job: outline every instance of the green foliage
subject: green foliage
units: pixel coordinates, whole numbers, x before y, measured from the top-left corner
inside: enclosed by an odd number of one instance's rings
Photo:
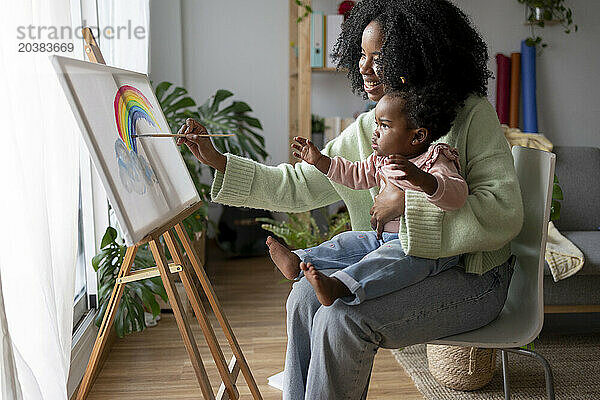
[[[215,147],[222,153],[229,153],[250,158],[256,161],[264,161],[268,155],[265,149],[265,141],[263,136],[257,132],[263,129],[261,122],[249,114],[253,110],[248,104],[242,101],[233,101],[225,107],[223,101],[233,96],[232,92],[220,88],[216,93],[194,111],[187,111],[188,116],[197,120],[210,132],[219,133],[235,133],[235,138],[216,137],[212,138]]]
[[[323,133],[325,130],[325,119],[317,115],[313,114],[311,116],[311,132],[314,133]]]
[[[556,220],[560,218],[560,212],[561,204],[558,200],[563,200],[563,193],[558,180],[557,175],[554,176],[552,196],[551,207],[550,221]]]
[[[516,0],[520,3],[529,7],[529,13],[527,19],[531,27],[531,37],[526,39],[526,44],[531,47],[540,45],[545,48],[547,44],[542,42],[542,38],[535,33],[535,27],[544,28],[549,21],[556,22],[562,25],[565,33],[569,34],[573,31],[577,32],[578,26],[573,21],[573,14],[571,8],[565,7],[566,0]],[[535,13],[537,8],[542,14]]]
[[[300,0],[295,0],[295,3],[300,7],[304,9],[304,13],[297,18],[296,22],[298,23],[302,21],[303,19],[304,18],[311,14],[313,11],[310,5],[308,4],[306,4]]]
[[[165,301],[169,301],[160,277],[156,277],[128,283],[124,287],[120,304],[115,316],[114,325],[118,336],[122,337],[126,334],[145,329],[144,308],[151,311],[154,317],[160,313],[160,307],[154,295],[158,295]],[[100,251],[92,259],[92,265],[97,274],[98,282],[98,296],[100,308],[95,320],[96,325],[100,326],[108,305],[117,276],[126,252],[126,246],[117,242],[117,232],[113,227],[108,227],[102,239]],[[147,245],[138,248],[132,269],[135,270],[150,267],[155,263]]]
[[[321,232],[315,220],[309,212],[303,213],[288,213],[288,221],[282,222],[269,218],[257,218],[256,221],[265,223],[260,226],[264,229],[283,239],[291,248],[295,249],[313,247],[325,241],[342,232],[350,230],[350,218],[347,212],[340,213],[327,216],[328,224],[328,230],[325,232]]]
[[[169,125],[171,132],[177,132],[187,118],[193,118],[205,126],[210,133],[234,133],[236,137],[212,137],[213,144],[222,153],[229,153],[250,158],[257,161],[264,161],[268,155],[265,149],[264,137],[258,133],[262,128],[260,121],[249,114],[252,110],[247,103],[240,101],[233,101],[228,106],[223,102],[233,96],[232,92],[221,89],[199,106],[188,94],[186,88],[175,86],[169,82],[160,82],[154,90]],[[210,186],[200,181],[204,167],[185,145],[179,148],[190,175],[205,206],[183,221],[184,226],[192,239],[194,232],[199,232],[205,229],[210,222],[207,217],[207,208],[210,201]]]
[[[165,81],[158,84],[155,89],[155,93],[169,126],[171,132],[177,132],[181,126],[189,116],[190,108],[196,106],[196,103],[188,94],[187,90],[182,87],[175,86],[170,82]],[[179,148],[187,168],[204,206],[183,221],[184,226],[188,234],[193,237],[194,232],[199,232],[205,229],[208,221],[207,214],[210,186],[201,182],[200,178],[202,171],[202,166],[193,155],[186,146],[180,146]]]

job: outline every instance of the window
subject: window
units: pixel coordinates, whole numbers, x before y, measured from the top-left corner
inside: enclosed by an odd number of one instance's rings
[[[83,213],[82,206],[81,183],[81,173],[80,171],[79,188],[79,200],[78,223],[78,250],[76,265],[76,275],[74,293],[73,329],[73,334],[89,309],[87,295],[86,263],[85,238],[83,228]]]

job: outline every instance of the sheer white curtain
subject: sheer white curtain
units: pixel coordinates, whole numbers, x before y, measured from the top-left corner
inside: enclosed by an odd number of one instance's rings
[[[107,27],[112,27],[112,38],[100,37],[100,46],[107,65],[131,70],[143,73],[148,73],[149,57],[149,0],[104,0],[98,2],[98,18],[100,27],[103,31]],[[119,26],[128,28],[119,33]]]
[[[26,399],[67,399],[66,386],[70,360],[77,231],[78,189],[78,151],[79,135],[71,112],[59,86],[47,52],[18,52],[20,42],[45,42],[60,43],[60,41],[30,38],[27,29],[31,24],[34,36],[42,33],[47,39],[50,27],[71,27],[69,0],[20,0],[3,2],[0,17],[0,76],[2,80],[0,102],[0,169],[2,188],[0,199],[0,261],[1,287],[4,311],[0,302],[0,334],[2,338],[2,396],[7,399]],[[26,37],[19,38],[18,26],[24,26]]]

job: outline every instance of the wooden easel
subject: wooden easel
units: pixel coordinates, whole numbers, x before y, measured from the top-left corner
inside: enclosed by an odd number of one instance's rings
[[[128,247],[114,287],[85,372],[77,394],[77,400],[86,399],[96,374],[99,360],[108,338],[126,283],[160,275],[173,310],[178,327],[196,374],[204,399],[209,400],[240,399],[235,383],[241,371],[255,400],[263,399],[245,358],[216,296],[212,286],[191,244],[181,222],[201,207],[201,201],[188,208],[164,225],[155,229],[139,242],[132,246]],[[217,396],[213,392],[189,323],[171,274],[176,271],[179,275],[198,321],[222,380]],[[216,317],[230,345],[233,355],[231,361],[227,364],[196,287],[192,280],[192,270],[197,277]],[[156,263],[156,267],[130,272],[138,247],[148,243]],[[90,29],[84,27],[83,34],[86,42],[85,51],[90,61],[105,64],[103,57]],[[175,263],[168,263],[160,240],[162,236]],[[186,257],[176,240],[177,236],[185,249]]]

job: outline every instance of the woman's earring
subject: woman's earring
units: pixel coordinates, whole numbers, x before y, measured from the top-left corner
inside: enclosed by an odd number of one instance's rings
[[[402,76],[401,78],[400,76],[400,80],[402,81],[402,84],[406,84],[406,78]]]

